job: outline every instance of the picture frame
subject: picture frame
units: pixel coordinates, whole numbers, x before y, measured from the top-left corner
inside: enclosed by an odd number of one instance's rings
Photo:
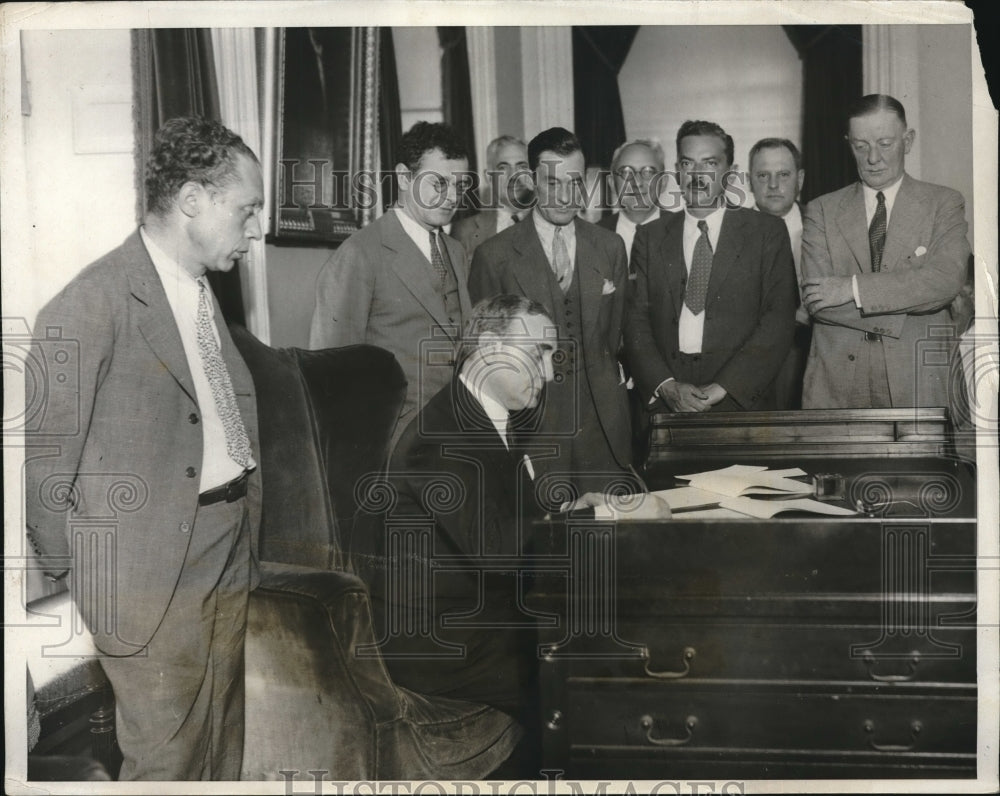
[[[281,28],[278,33],[276,88],[274,187],[269,242],[278,245],[335,246],[371,221],[378,206],[377,156],[378,138],[377,108],[378,64],[378,29],[374,27]]]

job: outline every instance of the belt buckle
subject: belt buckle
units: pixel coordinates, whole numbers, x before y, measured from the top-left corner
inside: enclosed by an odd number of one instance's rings
[[[225,485],[225,500],[229,503],[233,502],[240,497],[239,491],[243,485],[247,476],[245,472],[244,474],[237,478],[232,480]]]
[[[871,342],[881,342],[882,336],[878,334],[871,332],[866,331],[864,334],[866,341]]]

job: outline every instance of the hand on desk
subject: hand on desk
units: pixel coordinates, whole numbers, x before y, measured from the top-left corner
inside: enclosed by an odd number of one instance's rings
[[[668,503],[656,495],[645,493],[630,495],[618,495],[593,492],[587,492],[563,510],[573,511],[585,508],[593,508],[597,517],[610,515],[613,519],[636,520],[646,520],[667,519],[671,517],[671,511]]]
[[[721,401],[727,394],[726,389],[716,383],[699,386],[674,380],[670,380],[662,383],[657,389],[658,394],[673,412],[702,412],[707,411],[713,406]]]

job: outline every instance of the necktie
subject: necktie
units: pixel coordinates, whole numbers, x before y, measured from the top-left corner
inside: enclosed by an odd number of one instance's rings
[[[887,227],[887,217],[884,194],[880,191],[876,194],[877,204],[869,229],[869,236],[872,272],[880,272]]]
[[[432,266],[439,281],[439,289],[443,294],[447,281],[447,269],[441,249],[438,244],[437,228],[429,232],[430,238],[431,262]]]
[[[562,228],[558,226],[554,229],[553,244],[553,260],[552,267],[560,287],[565,294],[569,290],[572,280],[572,267],[570,261],[567,245],[562,233]]]
[[[515,214],[511,214],[512,224],[516,224],[520,222],[521,218],[517,215]]]
[[[695,316],[704,310],[712,264],[713,254],[711,244],[709,240],[707,223],[703,220],[698,220],[698,226],[700,234],[695,244],[684,302]]]
[[[223,425],[226,441],[227,452],[234,462],[248,469],[252,460],[249,440],[240,415],[229,375],[214,333],[213,321],[211,316],[207,284],[205,278],[201,276],[198,280],[199,288],[199,299],[196,323],[196,340],[217,412]]]

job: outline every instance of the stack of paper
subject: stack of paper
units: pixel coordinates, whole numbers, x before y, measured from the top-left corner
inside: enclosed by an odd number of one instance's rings
[[[855,511],[804,497],[813,494],[813,485],[793,479],[807,474],[799,468],[768,470],[765,466],[735,465],[722,469],[680,476],[676,479],[688,482],[689,486],[653,492],[670,506],[672,512],[683,517],[713,518],[726,517],[742,517],[771,518],[784,511],[800,511],[833,516],[852,516]],[[631,513],[626,500],[624,504],[595,512],[598,519],[630,520],[649,519],[641,508]]]

